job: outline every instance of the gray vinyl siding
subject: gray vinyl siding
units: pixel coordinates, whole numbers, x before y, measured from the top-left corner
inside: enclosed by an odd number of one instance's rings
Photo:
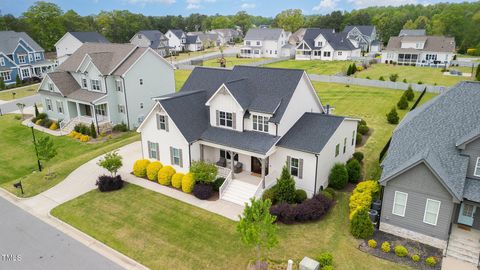
[[[383,222],[409,230],[426,235],[444,240],[448,239],[449,230],[452,218],[454,207],[453,198],[450,194],[431,172],[427,166],[422,163],[387,182],[384,191],[381,218],[381,222]],[[423,222],[427,199],[437,200],[441,202],[439,214],[436,226],[428,224]],[[404,217],[399,216],[392,214],[395,191],[406,192],[408,196],[406,208]]]
[[[469,178],[480,179],[480,177],[478,177],[474,176],[474,171],[478,157],[480,157],[480,137],[472,142],[466,145],[465,150],[462,151],[462,154],[470,156],[469,157],[469,162],[467,172],[467,177]]]

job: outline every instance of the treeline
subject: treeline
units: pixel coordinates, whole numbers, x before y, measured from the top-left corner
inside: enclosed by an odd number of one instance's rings
[[[238,25],[245,33],[251,27],[261,25],[270,25],[283,28],[293,32],[302,27],[310,27],[333,28],[340,32],[346,25],[375,25],[380,39],[386,44],[390,36],[396,36],[402,28],[417,29],[426,28],[429,35],[443,35],[455,37],[460,52],[464,53],[467,48],[477,48],[480,52],[480,2],[466,3],[443,3],[425,6],[421,5],[407,5],[396,7],[374,7],[346,12],[337,11],[324,15],[303,15],[300,9],[292,9],[281,12],[274,19],[260,16],[251,16],[243,10],[234,15],[223,16],[218,14],[210,16],[194,13],[187,17],[179,16],[147,16],[132,13],[126,10],[103,11],[96,15],[81,16],[73,10],[64,11],[54,3],[42,2],[37,2],[19,17],[8,14],[0,17],[0,29],[5,30],[25,31],[48,51],[53,50],[55,42],[67,31],[98,31],[113,42],[127,42],[140,29],[157,29],[165,33],[168,29],[180,28],[189,31],[203,31],[218,28],[229,28]]]

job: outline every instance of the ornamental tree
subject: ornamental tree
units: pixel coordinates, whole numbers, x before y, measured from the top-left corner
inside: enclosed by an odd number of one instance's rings
[[[98,165],[103,168],[110,172],[111,176],[114,177],[116,176],[118,171],[123,165],[122,161],[123,157],[119,155],[117,151],[113,151],[108,153],[105,156],[97,162],[97,166]]]

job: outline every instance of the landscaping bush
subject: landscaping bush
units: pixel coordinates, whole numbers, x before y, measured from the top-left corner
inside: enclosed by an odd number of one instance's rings
[[[412,261],[417,262],[421,261],[420,260],[420,256],[417,254],[415,254],[411,256]]]
[[[128,131],[128,128],[126,124],[122,123],[120,124],[116,124],[118,125],[113,126],[112,131],[115,132],[124,132]]]
[[[391,74],[389,77],[390,81],[395,82],[396,82],[399,76],[397,75],[399,74]]]
[[[417,84],[422,85],[424,83],[422,81],[418,81]]]
[[[381,81],[385,81],[384,77],[382,76],[380,76],[379,79]]]
[[[355,211],[361,208],[365,209],[369,209],[374,199],[378,198],[380,191],[380,186],[376,180],[365,180],[367,181],[360,182],[353,191],[350,197],[349,202],[350,216],[351,220]]]
[[[217,178],[213,183],[213,187],[214,191],[219,191],[219,189],[225,181],[225,178],[221,177]]]
[[[217,167],[213,164],[204,162],[205,161],[194,161],[190,167],[190,171],[194,176],[195,179],[197,183],[204,183],[209,184],[213,182],[216,178],[216,176],[218,171]]]
[[[334,199],[332,195],[330,194],[332,193],[327,192],[324,190],[323,190],[318,193],[324,196],[328,199],[333,201]]]
[[[287,166],[283,166],[282,171],[280,178],[277,179],[276,190],[276,198],[277,202],[281,202],[294,203],[296,202],[295,183],[295,182],[288,169]]]
[[[159,170],[163,167],[163,164],[157,161],[155,161],[150,163],[149,163],[146,168],[146,175],[149,180],[153,181],[157,181],[158,179],[158,174]]]
[[[336,194],[335,190],[333,188],[329,187],[328,187],[323,190],[328,193],[333,197],[331,198],[335,198]]]
[[[277,198],[276,189],[276,185],[275,185],[270,188],[265,190],[262,196],[262,199],[265,200],[269,199],[271,201],[272,205],[275,205],[277,203],[276,196]]]
[[[357,238],[367,239],[368,238],[372,236],[373,236],[374,230],[374,226],[370,219],[368,211],[366,208],[361,208],[356,210],[353,214],[353,216],[350,225],[350,231],[353,236]]]
[[[133,173],[135,176],[143,178],[147,176],[147,167],[150,163],[150,161],[146,159],[140,159],[142,160],[138,160],[134,163],[133,172]]]
[[[404,110],[408,108],[408,103],[407,99],[405,95],[402,95],[400,99],[397,104],[398,109],[403,110]]]
[[[306,199],[303,203],[299,204],[295,204],[281,203],[274,205],[270,208],[270,213],[276,216],[277,220],[285,224],[290,224],[296,221],[299,222],[305,222],[317,220],[326,214],[332,205],[332,201],[327,198],[321,194],[318,194],[313,197],[309,199]]]
[[[407,83],[407,79],[405,77],[403,80],[403,83]]]
[[[80,140],[80,142],[86,142],[90,141],[90,136],[88,135],[81,135]]]
[[[117,190],[121,189],[123,186],[123,181],[120,175],[115,176],[115,177],[104,175],[100,176],[99,176],[96,182],[96,186],[97,185],[100,192],[105,192]]]
[[[407,100],[409,101],[413,101],[415,96],[414,92],[410,84],[408,88],[404,93],[404,94]]]
[[[408,251],[407,248],[401,245],[398,245],[394,247],[394,251],[396,255],[400,257],[404,257],[408,255]]]
[[[295,202],[297,203],[301,203],[307,199],[307,194],[304,190],[300,189],[296,189],[298,190],[295,190],[295,199],[296,197]]]
[[[198,198],[198,199],[205,200],[209,199],[212,196],[213,192],[213,186],[209,184],[201,183],[197,183],[194,185],[193,192],[194,196]]]
[[[361,145],[362,141],[363,141],[363,137],[362,134],[361,134],[357,132],[356,137],[356,146]]]
[[[368,240],[368,243],[367,243],[369,247],[375,249],[377,246],[377,242],[373,239]]]
[[[398,124],[399,122],[399,117],[397,112],[395,108],[392,108],[390,112],[386,115],[387,117],[387,119],[388,123],[393,124]]]
[[[425,263],[429,266],[433,267],[437,264],[437,260],[433,257],[431,256],[425,259]]]
[[[357,183],[360,178],[361,174],[361,166],[358,160],[354,159],[351,159],[351,160],[347,162],[346,168],[348,173],[348,181],[351,183]]]
[[[389,253],[391,250],[390,243],[388,242],[383,242],[381,246],[382,251],[386,253]]]
[[[348,182],[348,173],[346,168],[344,164],[338,163],[333,166],[329,175],[329,186],[335,189],[343,189],[346,185]]]
[[[362,162],[364,158],[364,154],[361,152],[357,152],[359,151],[355,152],[353,155],[353,158],[357,160],[357,161],[361,163]]]
[[[329,252],[322,252],[316,259],[319,263],[320,264],[320,268],[322,269],[326,266],[329,266],[333,264],[333,257],[331,253]]]
[[[97,138],[97,131],[93,122],[93,120],[90,126],[90,128],[89,135],[93,138]]]
[[[366,125],[361,124],[357,126],[357,129],[358,133],[363,134],[361,135],[366,135],[369,131],[369,127]]]
[[[187,173],[182,179],[182,183],[181,187],[183,192],[187,193],[191,193],[193,190],[195,183],[195,179],[192,173]]]
[[[171,183],[174,188],[180,189],[182,185],[182,180],[185,175],[182,173],[175,173],[172,177]]]
[[[50,125],[49,129],[52,130],[57,130],[58,128],[58,126],[56,122],[54,122]]]
[[[363,119],[361,119],[358,124],[359,125],[367,125],[366,121]]]
[[[161,168],[158,173],[158,183],[162,185],[168,186],[171,185],[171,181],[173,176],[176,172],[174,168],[171,166],[165,166]]]

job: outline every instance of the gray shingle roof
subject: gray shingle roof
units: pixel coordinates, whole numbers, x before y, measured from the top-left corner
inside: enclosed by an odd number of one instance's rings
[[[426,34],[426,30],[424,29],[402,29],[399,34],[399,36],[425,36]]]
[[[179,29],[171,29],[170,31],[176,36],[180,39],[181,39],[182,35],[186,34],[185,33],[183,30]]]
[[[245,37],[245,40],[277,40],[279,39],[282,32],[282,29],[278,28],[253,28],[249,30],[248,31]]]
[[[97,100],[101,98],[106,96],[106,94],[104,93],[102,93],[90,91],[83,89],[79,89],[75,91],[67,95],[68,96],[66,97],[71,99],[85,102],[92,103]]]
[[[335,33],[333,29],[309,28],[305,32],[303,39],[311,49],[322,49],[316,46],[314,41],[321,33],[334,50],[352,50],[357,49],[350,41],[347,37],[347,33],[343,32],[339,33]]]
[[[296,150],[313,153],[320,153],[326,144],[344,120],[344,117],[329,115],[318,113],[305,113],[282,138],[277,145],[283,147]]]
[[[375,28],[375,26],[371,25],[349,25],[344,28],[343,32],[346,33],[350,32],[352,29],[357,28],[362,34],[367,36],[371,36]]]
[[[401,37],[390,37],[387,47],[386,46],[385,51],[413,52],[423,51],[430,52],[455,52],[455,42],[454,38],[447,37],[441,36],[403,36]],[[424,41],[425,44],[423,49],[405,48],[401,48],[402,40],[413,41],[413,40]]]
[[[187,35],[186,38],[186,44],[193,44],[197,43],[198,36],[196,35]]]
[[[478,180],[467,178],[466,180],[465,187],[464,198],[468,200],[476,202],[480,202],[480,181]]]
[[[466,176],[469,157],[460,155],[460,151],[456,146],[457,142],[478,127],[480,122],[480,82],[461,82],[445,93],[411,112],[407,116],[396,129],[393,135],[391,144],[386,157],[382,164],[383,170],[381,182],[388,180],[402,169],[421,161],[425,161],[440,178],[451,191],[455,197],[461,200],[465,195],[471,192],[466,190]]]
[[[32,39],[29,35],[24,32],[6,31],[0,31],[0,51],[6,54],[12,54],[16,48],[20,39],[22,39],[31,47],[36,51],[44,51],[42,47]]]
[[[320,34],[329,33],[333,33],[334,29],[313,28],[307,28],[309,29],[306,29],[303,37],[303,41],[312,49],[313,49],[317,48],[314,43],[314,41]]]
[[[202,140],[226,146],[253,152],[261,154],[265,154],[273,147],[280,137],[270,135],[266,133],[260,132],[250,131],[246,131],[240,132],[222,128],[212,127],[208,127],[201,136]]]
[[[53,82],[57,87],[62,94],[63,96],[67,96],[74,92],[75,91],[81,88],[79,84],[77,82],[72,76],[72,75],[67,72],[61,71],[53,71],[55,72],[50,72],[49,71],[48,76]]]
[[[111,43],[106,38],[97,32],[68,32],[76,38],[83,43],[89,42],[96,43]]]
[[[144,35],[147,39],[151,41],[150,47],[154,49],[156,49],[162,47],[160,42],[163,40],[166,40],[166,38],[163,33],[158,30],[142,30],[138,32],[137,35],[140,34]]]

